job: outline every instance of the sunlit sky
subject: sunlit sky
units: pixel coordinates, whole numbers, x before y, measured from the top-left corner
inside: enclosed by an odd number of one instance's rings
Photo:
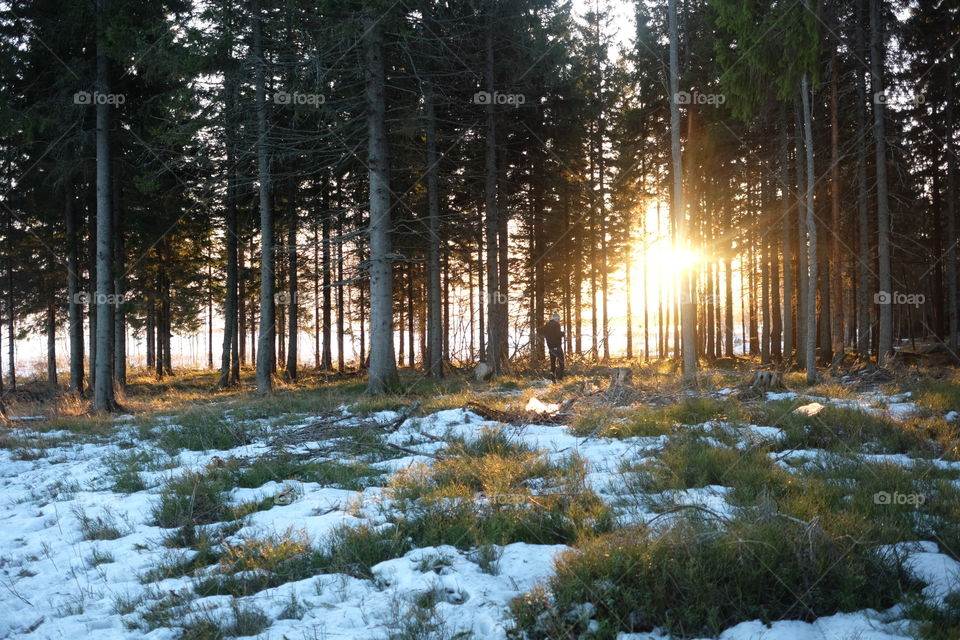
[[[609,26],[614,32],[607,35],[611,38],[613,47],[610,53],[612,58],[618,57],[620,51],[624,50],[629,44],[634,32],[633,9],[634,3],[626,0],[572,0],[572,5],[575,16],[582,18],[586,12],[592,10],[597,6],[602,13],[607,8]]]

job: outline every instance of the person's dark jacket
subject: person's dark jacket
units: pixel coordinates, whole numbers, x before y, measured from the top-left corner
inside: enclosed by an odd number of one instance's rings
[[[555,320],[550,320],[545,324],[541,330],[542,335],[546,341],[548,348],[557,348],[562,346],[562,340],[564,333],[559,322]]]

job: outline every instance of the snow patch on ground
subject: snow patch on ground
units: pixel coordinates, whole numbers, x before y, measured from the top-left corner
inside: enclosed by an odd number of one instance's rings
[[[135,437],[135,429],[124,426],[115,441],[72,442],[70,431],[35,434],[51,442],[44,459],[13,461],[10,451],[0,450],[0,593],[0,638],[141,638],[145,633],[124,627],[124,618],[113,611],[116,598],[141,595],[149,588],[138,577],[173,552],[158,545],[164,530],[149,524],[158,487],[126,495],[111,492],[105,479],[104,458],[124,450],[116,442]],[[278,640],[316,633],[320,637],[364,639],[383,636],[404,622],[413,601],[427,593],[438,602],[436,610],[450,634],[469,632],[478,638],[504,638],[509,627],[507,603],[550,575],[556,555],[568,547],[514,543],[498,549],[497,572],[484,572],[475,556],[451,547],[421,548],[373,567],[374,580],[363,580],[340,574],[327,574],[281,585],[242,600],[260,608],[274,622],[260,637]],[[652,456],[670,441],[670,436],[626,438],[578,437],[565,427],[531,424],[515,427],[499,425],[464,409],[452,409],[405,421],[384,440],[416,453],[374,464],[387,474],[434,461],[432,456],[452,438],[474,439],[486,429],[503,428],[511,438],[543,451],[554,460],[577,454],[587,463],[587,484],[612,505],[625,495],[625,468]],[[311,483],[288,481],[232,491],[229,497],[232,503],[268,498],[290,488],[297,497],[289,504],[250,514],[232,539],[295,532],[319,544],[334,528],[364,523],[380,525],[390,497],[380,486],[354,491]],[[891,612],[864,611],[824,617],[814,622],[780,621],[767,628],[758,621],[744,622],[722,633],[721,640],[857,637],[863,640],[890,640],[904,638],[903,623]],[[906,552],[908,568],[928,585],[924,594],[936,600],[958,586],[960,564],[929,543],[916,543]],[[260,442],[225,451],[184,452],[171,461],[175,469],[142,473],[149,486],[189,469],[200,469],[215,458],[254,457],[270,452],[270,445]],[[714,422],[689,426],[720,447],[719,437],[734,435],[738,449],[783,439],[784,431],[773,427]],[[661,502],[699,506],[727,517],[732,511],[726,500],[730,487],[710,486],[652,496]],[[917,409],[907,397],[874,394],[855,399],[803,398],[821,403],[884,412],[900,420]],[[82,540],[81,518],[102,517],[114,522],[122,536],[115,540]],[[621,522],[669,522],[667,517],[640,508],[618,510]],[[821,450],[797,450],[774,455],[782,463],[822,458]],[[293,597],[306,606],[303,619],[279,619]],[[167,591],[189,591],[191,581],[180,577],[154,584]],[[220,596],[199,601],[211,610],[228,612],[232,598]],[[916,462],[906,455],[864,455],[864,459],[912,465]],[[379,424],[388,424],[400,417],[396,411],[382,411],[373,416]],[[153,640],[174,639],[173,630],[157,629],[147,636]],[[664,636],[655,634],[620,634],[623,640],[653,640]],[[797,393],[767,393],[767,400],[797,398]],[[960,469],[960,463],[933,461],[941,468]],[[93,556],[112,557],[113,561],[95,565]]]

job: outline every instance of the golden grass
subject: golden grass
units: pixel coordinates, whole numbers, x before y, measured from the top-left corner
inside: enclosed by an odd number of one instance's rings
[[[664,398],[682,392],[685,387],[676,361],[669,359],[649,361],[620,359],[590,367],[580,365],[560,383],[543,384],[539,375],[517,370],[490,382],[477,382],[466,372],[455,372],[438,381],[411,369],[402,369],[399,383],[392,393],[374,397],[365,394],[366,382],[363,376],[332,377],[306,367],[296,382],[285,381],[280,375],[275,378],[273,394],[256,395],[253,369],[243,369],[239,386],[217,389],[218,371],[178,369],[175,374],[158,381],[153,370],[140,367],[129,370],[127,388],[117,396],[123,413],[132,414],[138,423],[152,425],[160,415],[174,416],[215,402],[216,411],[229,409],[243,419],[264,418],[277,423],[294,414],[313,415],[345,406],[360,414],[399,409],[419,400],[421,406],[414,415],[423,415],[476,402],[506,412],[521,412],[532,396],[544,402],[562,403],[575,395],[606,387],[612,367],[631,367],[634,386]],[[40,431],[65,430],[94,436],[110,434],[116,424],[114,414],[98,415],[90,411],[90,399],[71,394],[35,393],[35,400],[25,400],[23,394],[9,399],[7,409],[10,416],[43,415],[45,419],[19,425]],[[704,363],[697,385],[702,393],[739,385],[759,363],[753,358],[739,358]],[[894,382],[886,390],[914,389],[922,406],[939,413],[954,408],[960,395],[956,374],[949,379],[924,381],[919,383]],[[852,396],[852,389],[833,378],[810,386],[801,371],[784,374],[787,387],[819,395],[844,398]],[[626,417],[621,415],[595,416],[606,420]],[[27,383],[41,391],[46,388],[40,382]]]

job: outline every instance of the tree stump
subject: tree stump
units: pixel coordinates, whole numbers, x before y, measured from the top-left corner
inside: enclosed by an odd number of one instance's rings
[[[618,367],[613,369],[611,377],[610,388],[621,387],[629,385],[632,379],[632,370],[628,367]]]
[[[485,362],[481,362],[474,368],[474,376],[477,381],[482,382],[490,379],[493,374],[493,368]]]
[[[782,376],[779,372],[772,371],[758,370],[753,375],[748,384],[748,388],[754,391],[761,392],[782,390],[786,388],[783,383]]]

